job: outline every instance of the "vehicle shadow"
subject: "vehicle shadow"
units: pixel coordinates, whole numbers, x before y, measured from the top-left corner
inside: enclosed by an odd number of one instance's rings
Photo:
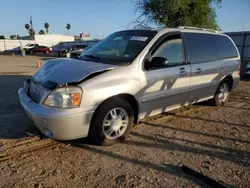
[[[123,162],[129,163],[140,166],[144,168],[148,168],[157,171],[164,173],[166,173],[180,177],[188,180],[201,187],[207,187],[205,183],[193,177],[186,174],[181,170],[181,166],[170,164],[165,164],[167,163],[161,164],[157,164],[147,161],[141,160],[135,157],[131,157],[122,155],[118,153],[108,151],[103,148],[99,148],[94,146],[86,145],[86,143],[78,142],[74,142],[76,143],[70,144],[74,147],[80,148],[90,152],[97,153],[103,156],[112,158],[117,159],[118,159]],[[125,141],[124,144],[129,144],[133,145],[130,141]],[[139,141],[137,144],[140,145]]]
[[[227,122],[219,121],[207,119],[202,118],[198,117],[193,117],[185,115],[178,115],[170,112],[166,114],[179,118],[187,119],[198,120],[207,122],[216,123],[217,125],[232,126],[236,126],[245,128],[250,129],[250,125],[239,124],[235,123]]]
[[[201,156],[214,158],[226,161],[247,167],[250,167],[250,161],[248,160],[250,157],[250,152],[236,149],[199,142],[186,139],[164,136],[157,134],[153,137],[148,135],[141,134],[133,131],[131,134],[133,138],[126,140],[122,143],[120,143],[124,145],[141,147],[163,150],[171,152],[177,152],[188,153]],[[181,166],[165,163],[159,163],[157,164],[152,161],[146,161],[135,157],[129,156],[125,156],[121,154],[114,151],[109,151],[109,148],[103,147],[92,146],[85,142],[85,139],[80,141],[76,141],[70,144],[74,147],[80,148],[90,152],[97,153],[104,157],[108,157],[120,160],[122,162],[129,163],[161,172],[166,173],[180,177],[192,182],[197,185],[203,187],[207,186],[200,180],[186,174],[181,170]],[[136,138],[141,139],[137,142]],[[188,166],[191,164],[183,164]]]
[[[230,137],[222,136],[210,133],[203,133],[205,132],[191,130],[178,128],[169,126],[170,125],[164,125],[152,123],[144,122],[144,121],[140,123],[142,123],[146,125],[147,126],[157,127],[167,129],[176,131],[180,131],[186,133],[194,134],[202,136],[206,136],[207,137],[219,139],[226,140],[230,141],[243,143],[250,144],[250,141],[246,140],[243,140],[239,139]]]
[[[243,76],[245,77],[241,77],[240,80],[243,81],[250,81],[250,76]]]
[[[40,57],[39,59],[43,61],[45,61],[57,58],[59,57]]]
[[[35,126],[33,126],[33,123],[27,117],[21,105],[20,104],[17,93],[19,88],[23,86],[23,82],[30,76],[24,75],[0,75],[0,86],[1,90],[0,95],[0,117],[1,115],[0,122],[0,139],[16,139],[28,137],[34,135],[38,135],[39,133]]]
[[[214,157],[223,160],[246,166],[250,166],[250,161],[244,159],[244,156],[249,157],[250,157],[250,152],[245,151],[241,151],[234,149],[234,153],[231,148],[228,148],[206,144],[197,142],[191,141],[188,140],[187,142],[205,147],[212,149],[221,149],[225,151],[223,152],[214,150],[195,148],[197,147],[191,147],[184,144],[175,143],[170,141],[171,139],[171,138],[159,135],[155,135],[155,137],[144,135],[134,132],[132,132],[131,135],[148,140],[154,141],[154,143],[143,143],[135,141],[131,141],[129,140],[124,142],[125,144],[134,145],[141,145],[145,147],[148,147],[178,151],[190,153],[207,156]],[[172,140],[177,140],[178,142],[178,139],[174,138]]]

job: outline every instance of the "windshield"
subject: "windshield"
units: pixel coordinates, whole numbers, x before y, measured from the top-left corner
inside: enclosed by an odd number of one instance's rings
[[[156,34],[156,31],[140,30],[133,30],[131,31],[123,31],[112,34],[102,41],[93,46],[80,56],[81,59],[88,60],[96,61],[104,63],[120,65],[125,64],[131,63],[136,57],[143,49],[152,39]]]

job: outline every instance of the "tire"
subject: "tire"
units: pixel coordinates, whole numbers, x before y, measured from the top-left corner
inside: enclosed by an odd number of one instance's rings
[[[214,98],[210,99],[209,102],[211,105],[216,106],[222,106],[228,101],[230,93],[230,87],[231,89],[230,85],[231,85],[229,80],[226,79],[222,81],[219,86],[214,95]]]
[[[70,58],[71,54],[68,52],[64,55],[68,58]]]
[[[90,127],[90,134],[91,138],[95,141],[96,144],[101,145],[110,145],[118,143],[124,141],[124,140],[128,135],[130,131],[134,124],[134,112],[131,106],[126,100],[119,98],[114,98],[114,99],[106,101],[99,107],[98,108],[93,117],[92,120]],[[122,113],[125,116],[121,116],[124,118],[120,118],[119,115],[121,115],[122,110],[126,111]],[[115,110],[116,111],[116,115],[118,115],[119,116],[115,116],[114,111]],[[104,123],[104,119],[105,121],[107,123]]]

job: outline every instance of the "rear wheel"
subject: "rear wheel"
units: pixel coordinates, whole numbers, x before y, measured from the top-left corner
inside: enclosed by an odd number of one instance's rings
[[[134,123],[134,113],[132,108],[128,102],[122,99],[118,98],[115,98],[102,104],[97,110],[94,117],[91,123],[90,132],[91,136],[97,144],[102,145],[109,145],[121,142],[122,141],[126,138],[130,131]]]
[[[214,98],[209,101],[212,105],[217,106],[223,106],[225,102],[229,99],[230,91],[230,82],[227,80],[223,80],[225,81],[222,81],[217,90],[214,96]]]

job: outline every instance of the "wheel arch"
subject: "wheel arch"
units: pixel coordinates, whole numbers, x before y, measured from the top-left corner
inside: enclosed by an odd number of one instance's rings
[[[220,82],[220,83],[226,80],[228,80],[229,84],[229,87],[230,91],[231,91],[233,87],[233,83],[234,81],[232,75],[226,75]]]
[[[102,105],[109,101],[110,101],[116,98],[120,98],[127,101],[131,106],[134,112],[134,123],[137,124],[139,120],[139,106],[138,102],[134,96],[130,94],[125,93],[119,94],[108,98],[99,104],[97,108],[96,108],[94,113],[91,119],[91,124],[94,117],[95,119],[96,113],[100,107]]]

